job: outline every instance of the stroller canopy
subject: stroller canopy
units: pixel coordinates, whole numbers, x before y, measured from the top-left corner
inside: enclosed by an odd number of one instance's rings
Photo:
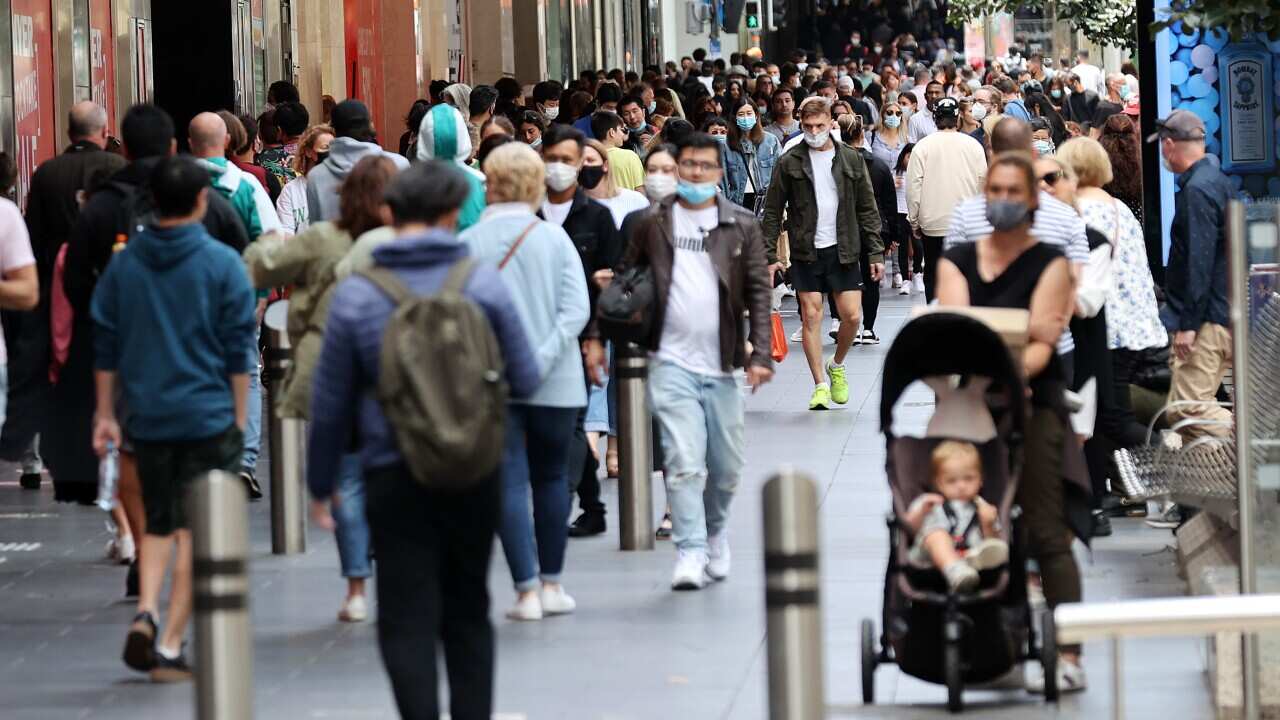
[[[1005,396],[1007,410],[1011,415],[1011,427],[1019,430],[1023,427],[1025,410],[1021,372],[1000,336],[981,321],[959,313],[935,312],[919,316],[905,325],[898,334],[885,358],[881,397],[881,429],[887,435],[891,433],[894,407],[906,388],[914,382],[932,376],[953,375],[986,377],[992,379],[992,390]]]

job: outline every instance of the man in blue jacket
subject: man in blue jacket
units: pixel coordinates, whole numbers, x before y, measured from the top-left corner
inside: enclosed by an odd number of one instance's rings
[[[494,635],[489,621],[488,566],[501,506],[498,473],[472,491],[444,492],[427,489],[412,478],[376,396],[383,333],[396,304],[366,277],[351,276],[335,289],[314,381],[307,468],[308,485],[315,500],[313,515],[321,524],[330,524],[326,503],[333,494],[340,460],[355,433],[367,488],[367,511],[376,559],[380,649],[401,716],[409,718],[439,717],[436,647],[442,644],[449,673],[451,715],[455,718],[489,718],[493,708]],[[399,175],[385,193],[398,239],[374,251],[375,264],[393,271],[411,291],[425,296],[439,291],[452,267],[469,253],[453,232],[472,186],[456,163],[425,159]],[[486,314],[501,348],[511,398],[527,398],[538,388],[542,376],[513,302],[495,266],[476,266],[463,291]]]
[[[192,545],[184,501],[191,481],[211,469],[235,473],[240,468],[247,403],[249,361],[255,329],[253,292],[242,262],[235,251],[213,239],[201,223],[208,204],[208,172],[189,157],[170,157],[160,162],[149,180],[154,200],[155,221],[136,235],[107,267],[94,292],[91,312],[95,325],[95,377],[97,406],[92,443],[100,456],[121,445],[122,433],[114,414],[117,380],[129,412],[126,431],[133,442],[147,524],[140,555],[140,596],[124,650],[124,663],[160,682],[188,680],[192,675],[181,643],[192,608]],[[176,545],[167,627],[157,639],[158,599],[165,571]]]

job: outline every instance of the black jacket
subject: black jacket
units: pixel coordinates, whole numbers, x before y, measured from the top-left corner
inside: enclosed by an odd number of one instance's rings
[[[870,150],[858,148],[867,166],[881,221],[881,239],[883,247],[887,250],[891,244],[898,241],[896,234],[897,196],[892,172],[886,163],[872,154]]]
[[[595,320],[595,309],[600,289],[591,279],[596,271],[615,267],[621,258],[623,247],[620,233],[608,208],[588,197],[585,190],[579,185],[574,196],[571,208],[562,226],[579,252],[587,282],[592,317],[582,334],[582,338],[593,338],[598,336]],[[545,220],[543,213],[539,210],[538,217]]]

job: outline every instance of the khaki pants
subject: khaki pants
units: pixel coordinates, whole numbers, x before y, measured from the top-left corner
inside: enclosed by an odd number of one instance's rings
[[[1186,419],[1210,420],[1224,423],[1208,425],[1191,425],[1178,431],[1185,442],[1206,435],[1225,437],[1231,434],[1233,416],[1229,410],[1218,405],[1215,399],[1217,392],[1232,361],[1231,335],[1227,328],[1218,324],[1206,323],[1199,328],[1192,350],[1185,359],[1179,360],[1175,355],[1171,355],[1172,379],[1169,402],[1199,401],[1203,404],[1192,404],[1170,408],[1165,415],[1170,425]]]

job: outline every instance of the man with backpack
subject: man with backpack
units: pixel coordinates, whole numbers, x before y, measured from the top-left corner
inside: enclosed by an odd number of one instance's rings
[[[476,265],[454,233],[470,184],[455,163],[429,159],[416,164],[395,178],[385,195],[398,239],[374,251],[375,268],[347,278],[335,289],[315,376],[306,472],[311,495],[319,501],[312,515],[322,526],[331,524],[325,504],[333,494],[340,458],[356,442],[367,486],[367,512],[377,563],[379,645],[400,713],[405,718],[439,717],[436,648],[442,644],[449,675],[451,717],[463,720],[491,717],[494,669],[494,633],[489,621],[488,567],[501,504],[498,464],[504,443],[506,397],[527,398],[540,385],[541,373],[512,299],[495,267]]]
[[[108,267],[94,292],[91,312],[94,323],[94,369],[97,400],[92,446],[100,457],[121,446],[124,436],[115,415],[117,382],[130,411],[124,425],[134,447],[146,521],[140,556],[141,586],[136,615],[128,633],[123,658],[127,665],[161,683],[189,680],[193,673],[183,653],[183,638],[192,607],[192,541],[186,508],[187,490],[199,476],[214,469],[233,473],[240,465],[255,326],[253,294],[243,262],[235,251],[213,241],[201,223],[209,194],[207,171],[188,157],[173,157],[162,160],[151,174],[154,220],[133,236]],[[175,555],[166,628],[158,633],[159,597],[171,555]]]

